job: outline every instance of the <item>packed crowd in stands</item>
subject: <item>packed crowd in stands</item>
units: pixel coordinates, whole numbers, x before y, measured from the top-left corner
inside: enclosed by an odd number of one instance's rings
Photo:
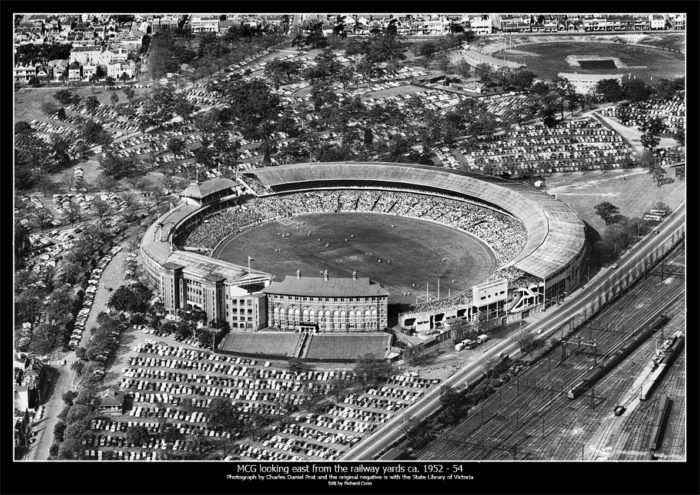
[[[526,241],[526,235],[521,223],[512,217],[481,206],[451,198],[400,191],[348,189],[339,190],[316,191],[251,199],[247,202],[209,216],[178,242],[187,246],[212,249],[226,237],[273,219],[312,213],[357,212],[371,212],[429,220],[462,230],[481,239],[493,249],[499,267],[505,265],[521,251]]]
[[[541,123],[524,126],[516,125],[504,136],[490,141],[478,143],[470,148],[460,150],[465,157],[469,167],[492,174],[506,173],[517,174],[521,171],[532,170],[539,172],[567,172],[583,170],[616,168],[622,166],[631,156],[631,149],[616,132],[610,130],[594,119],[563,122],[552,129]]]
[[[672,133],[681,132],[685,129],[686,105],[684,92],[679,92],[669,99],[655,99],[647,101],[620,104],[608,108],[602,109],[599,113],[605,116],[617,118],[623,125],[643,128],[645,124],[654,118],[660,118],[664,125],[663,132]]]

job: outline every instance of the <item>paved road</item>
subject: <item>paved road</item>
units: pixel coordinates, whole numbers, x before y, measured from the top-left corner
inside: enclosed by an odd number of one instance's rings
[[[76,374],[70,367],[77,359],[74,351],[60,355],[60,359],[55,366],[59,373],[47,392],[48,399],[44,405],[45,411],[42,420],[35,426],[36,440],[24,458],[26,460],[47,460],[49,456],[49,451],[54,439],[53,434],[54,428],[59,420],[57,416],[65,406],[61,396],[67,391],[76,389]],[[114,257],[106,267],[100,279],[93,304],[88,317],[81,341],[81,346],[85,346],[89,340],[90,334],[89,329],[96,326],[96,319],[98,314],[106,309],[106,303],[112,292],[108,291],[107,287],[117,288],[123,280],[123,262],[126,251],[122,250]],[[64,357],[67,361],[66,365],[62,365]]]
[[[659,234],[651,233],[636,245],[631,252],[618,262],[618,268],[614,270],[608,269],[600,272],[587,286],[572,293],[566,303],[551,310],[549,317],[523,330],[535,334],[540,338],[546,338],[558,330],[561,325],[600,299],[600,292],[608,287],[609,280],[615,279],[616,273],[626,273],[655,249],[671,239],[676,230],[685,223],[685,205],[684,203],[658,228]],[[343,460],[362,459],[372,459],[389,445],[400,439],[403,435],[401,427],[405,417],[424,418],[438,411],[440,407],[440,389],[436,388],[426,394],[423,398],[400,414],[396,416],[381,428],[346,452],[342,457]],[[482,355],[442,383],[459,390],[467,386],[469,381],[476,380],[483,372],[480,366],[502,353],[510,355],[517,353],[519,347],[516,341],[516,336],[507,339],[484,351]]]

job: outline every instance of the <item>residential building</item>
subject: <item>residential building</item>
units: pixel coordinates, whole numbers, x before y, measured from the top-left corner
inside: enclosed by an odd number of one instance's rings
[[[107,76],[116,79],[120,79],[125,72],[130,79],[134,78],[135,66],[133,62],[127,62],[115,61],[107,65]]]
[[[219,33],[219,15],[193,15],[190,19],[190,24],[192,32],[197,33],[206,32]]]
[[[24,83],[28,82],[33,76],[36,76],[37,70],[36,66],[29,65],[25,66],[22,65],[14,67],[14,78],[15,82],[19,82]]]
[[[666,29],[667,25],[666,17],[662,15],[652,14],[649,18],[651,25],[651,29],[653,30]]]
[[[70,59],[71,62],[77,62],[82,65],[97,65],[100,63],[102,50],[101,46],[97,45],[88,45],[90,46],[75,47],[71,50]]]
[[[470,30],[476,34],[491,34],[493,31],[493,23],[491,18],[487,17],[472,17],[469,22]]]
[[[82,68],[82,79],[86,81],[88,81],[95,75],[97,70],[97,66],[95,65],[83,65]]]
[[[81,80],[82,75],[81,66],[78,62],[72,62],[68,68],[68,80],[72,82],[76,82]]]

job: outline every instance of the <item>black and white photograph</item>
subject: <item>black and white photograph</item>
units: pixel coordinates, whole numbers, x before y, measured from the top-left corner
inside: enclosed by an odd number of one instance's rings
[[[198,13],[196,4],[173,4],[180,12],[157,11],[161,4],[144,4],[149,11],[109,13],[120,6],[100,3],[26,13],[18,3],[12,13],[12,60],[5,58],[4,83],[11,85],[12,148],[13,254],[12,341],[3,346],[5,376],[3,415],[12,407],[12,431],[3,429],[14,466],[84,472],[104,467],[119,479],[124,466],[167,464],[186,478],[213,464],[228,493],[250,490],[244,482],[305,483],[339,494],[389,489],[391,480],[474,494],[514,469],[589,471],[610,465],[643,470],[686,465],[698,439],[688,431],[689,400],[696,404],[698,388],[688,384],[687,348],[697,351],[697,337],[686,333],[686,138],[695,154],[698,134],[686,131],[687,116],[697,118],[697,108],[687,106],[686,91],[697,93],[697,80],[685,82],[698,60],[686,34],[698,28],[696,13],[661,11],[665,4],[640,4],[641,12],[560,12],[532,12],[525,3],[514,11],[470,12],[468,2],[438,12],[419,12],[417,4],[391,4],[374,13],[326,3],[306,12],[260,11],[251,3]],[[490,466],[489,481],[478,478],[479,466]]]

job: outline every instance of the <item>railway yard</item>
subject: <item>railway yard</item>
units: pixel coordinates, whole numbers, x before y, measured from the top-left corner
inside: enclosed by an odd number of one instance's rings
[[[661,443],[653,454],[659,460],[685,460],[685,351],[680,352],[647,400],[639,401],[640,390],[657,346],[677,332],[685,333],[685,282],[679,271],[671,272],[668,267],[682,267],[685,252],[677,248],[666,260],[664,272],[657,268],[596,316],[566,336],[566,356],[562,363],[562,346],[558,347],[501,386],[486,400],[472,408],[466,420],[444,432],[415,456],[420,460],[468,459],[511,460],[641,460],[650,458],[650,447],[666,396],[671,398],[672,406]],[[603,363],[650,326],[657,328],[622,360],[573,399],[567,395],[595,364]],[[613,411],[620,405],[626,409],[619,417]]]

